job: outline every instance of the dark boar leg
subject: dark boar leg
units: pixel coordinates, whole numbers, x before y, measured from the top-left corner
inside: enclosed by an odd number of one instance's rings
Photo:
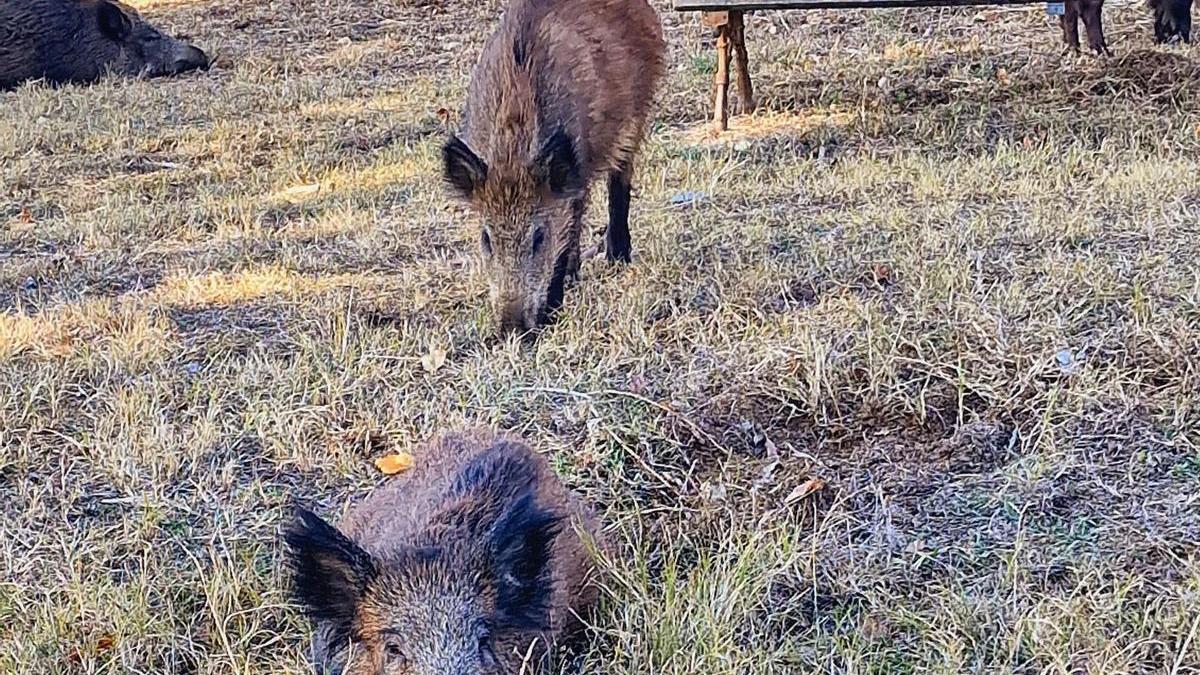
[[[1148,4],[1153,12],[1154,20],[1155,42],[1161,44],[1166,43],[1170,36],[1171,28],[1167,21],[1167,9],[1165,0],[1149,0]]]
[[[1190,42],[1191,14],[1192,0],[1152,0],[1150,4],[1154,11],[1155,23],[1155,37],[1157,43],[1168,43],[1178,39],[1186,43]]]
[[[1080,4],[1081,0],[1065,0],[1064,7],[1064,13],[1060,18],[1063,31],[1063,39],[1068,48],[1076,53],[1080,52],[1080,45],[1078,31],[1078,24],[1080,12]]]
[[[631,241],[629,227],[629,210],[631,198],[631,168],[627,165],[621,169],[610,174],[609,181],[609,221],[606,232],[606,257],[609,262],[631,262]]]
[[[572,202],[572,215],[573,219],[572,230],[573,241],[568,242],[566,276],[565,280],[568,288],[578,282],[581,264],[583,259],[581,251],[580,235],[582,231],[583,218],[587,210],[588,199],[586,195]]]
[[[1112,55],[1107,47],[1102,28],[1102,12],[1103,0],[1082,0],[1082,16],[1088,37],[1089,47],[1099,55]]]

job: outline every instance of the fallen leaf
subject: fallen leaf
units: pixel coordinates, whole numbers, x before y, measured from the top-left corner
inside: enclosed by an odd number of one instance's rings
[[[824,488],[826,484],[825,481],[819,478],[810,478],[806,482],[792,490],[792,492],[784,499],[785,505],[790,505],[801,500],[810,495]]]
[[[386,475],[393,475],[410,470],[415,464],[415,460],[411,454],[400,452],[381,457],[375,460],[375,465],[378,470]]]
[[[26,207],[21,209],[19,216],[21,221],[26,224],[33,224],[33,217],[31,211]]]
[[[433,374],[445,364],[447,354],[446,350],[437,347],[431,346],[429,352],[425,355],[421,357],[421,364],[428,373]]]
[[[880,263],[875,265],[873,271],[875,283],[881,287],[885,287],[894,283],[894,273],[892,269],[889,265]]]
[[[97,640],[96,647],[97,652],[103,654],[112,651],[116,643],[116,638],[110,634],[104,634]]]

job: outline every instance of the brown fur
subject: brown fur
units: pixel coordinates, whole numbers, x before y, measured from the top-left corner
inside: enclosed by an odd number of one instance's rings
[[[300,599],[307,604],[317,623],[313,651],[314,662],[328,672],[350,675],[475,675],[479,673],[519,673],[527,656],[535,667],[548,646],[558,642],[598,601],[591,558],[579,533],[599,534],[595,517],[564,487],[544,460],[519,441],[480,430],[448,435],[427,446],[416,458],[417,468],[386,483],[348,512],[338,528],[348,541],[332,545],[308,524],[298,522],[288,534]],[[533,517],[516,520],[527,525],[554,519],[536,592],[541,613],[512,613],[513,607],[504,605],[505,567],[493,541],[514,513],[521,511],[522,495],[533,495]],[[479,657],[479,619],[485,617],[491,658]],[[347,608],[329,597],[349,587],[355,597]],[[516,540],[530,552],[536,543],[523,535]],[[328,584],[342,578],[362,577],[362,583]],[[398,640],[395,657],[388,658],[389,641]]]
[[[209,60],[201,50],[164,35],[142,18],[135,9],[114,0],[0,0],[0,89],[12,88],[28,80],[44,79],[50,83],[91,82],[108,72],[130,76],[155,76],[175,74],[208,66]]]
[[[634,160],[646,128],[653,95],[664,72],[665,46],[657,13],[643,0],[514,0],[486,45],[472,76],[462,139],[452,138],[444,152],[446,179],[468,200],[484,223],[481,237],[488,262],[492,303],[503,330],[529,330],[545,323],[560,303],[564,283],[579,272],[582,217],[591,184],[598,176],[610,174],[610,259],[628,260],[628,188]]]

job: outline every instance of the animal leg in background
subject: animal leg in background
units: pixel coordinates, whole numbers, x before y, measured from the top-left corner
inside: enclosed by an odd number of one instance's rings
[[[1080,46],[1078,30],[1078,23],[1080,16],[1080,8],[1081,0],[1066,0],[1064,4],[1064,14],[1060,17],[1060,21],[1063,31],[1063,38],[1064,42],[1069,49],[1076,53],[1080,52]]]
[[[1100,56],[1111,56],[1111,51],[1107,48],[1102,25],[1102,14],[1103,0],[1079,0],[1082,7],[1082,18],[1088,38],[1089,47]]]
[[[1169,43],[1179,39],[1186,44],[1190,42],[1192,0],[1150,0],[1150,5],[1154,11],[1155,23],[1155,38],[1158,43]]]

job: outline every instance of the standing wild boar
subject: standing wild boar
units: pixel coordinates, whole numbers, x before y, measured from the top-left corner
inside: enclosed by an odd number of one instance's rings
[[[645,132],[654,92],[664,72],[665,46],[657,14],[645,0],[513,0],[485,47],[470,84],[462,137],[453,136],[443,147],[444,176],[451,187],[470,204],[482,220],[481,245],[490,278],[491,298],[502,332],[531,331],[547,323],[561,303],[565,283],[578,275],[582,221],[591,182],[599,175],[608,174],[609,208],[606,248],[608,261],[630,261],[631,249],[628,220],[634,159]]]
[[[285,534],[296,597],[316,624],[312,656],[318,672],[333,675],[473,675],[526,672],[597,602],[590,556],[579,533],[598,534],[596,519],[557,478],[544,460],[519,441],[480,432],[449,435],[428,446],[412,471],[389,481],[348,512],[337,529],[304,510]]]
[[[0,89],[12,88],[28,80],[44,79],[52,83],[91,82],[108,72],[123,75],[152,77],[176,74],[195,69],[208,68],[209,60],[201,50],[165,35],[142,19],[136,10],[113,0],[0,0]]]
[[[1192,0],[1149,0],[1155,19],[1155,38],[1158,43],[1169,43],[1177,40],[1189,44],[1190,38]]]

